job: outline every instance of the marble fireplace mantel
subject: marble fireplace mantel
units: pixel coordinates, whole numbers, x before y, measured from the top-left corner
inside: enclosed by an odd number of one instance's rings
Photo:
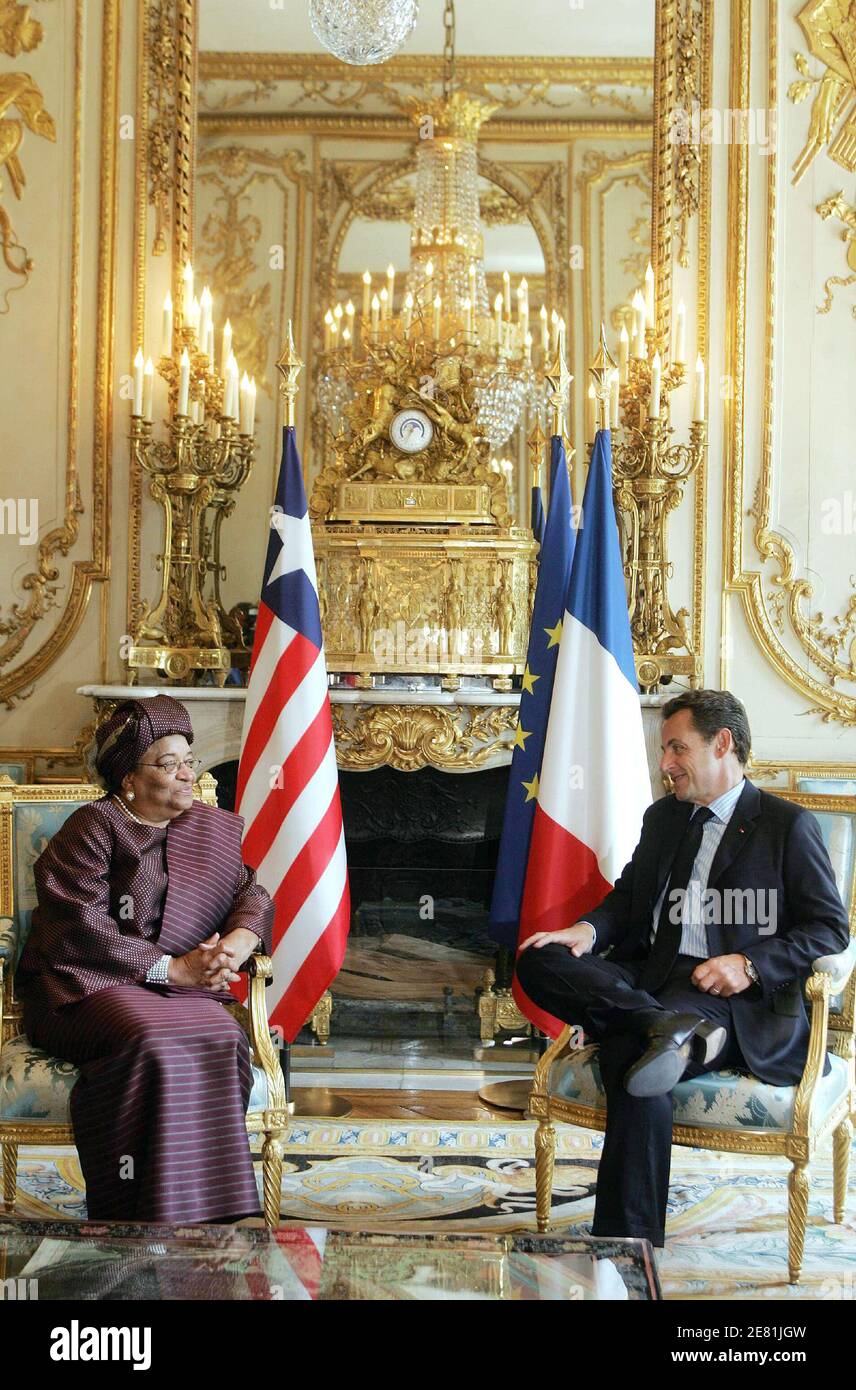
[[[503,693],[488,689],[357,689],[335,686],[330,691],[339,769],[346,771],[369,771],[387,764],[402,771],[415,771],[428,765],[451,773],[464,773],[510,763],[520,692]],[[195,730],[194,751],[202,761],[202,772],[239,757],[246,691],[245,687],[181,687],[160,685],[90,685],[79,687],[77,693],[94,701],[97,716],[124,699],[169,694],[187,705]],[[658,767],[660,752],[660,708],[675,692],[665,695],[640,695],[653,796],[664,795]]]

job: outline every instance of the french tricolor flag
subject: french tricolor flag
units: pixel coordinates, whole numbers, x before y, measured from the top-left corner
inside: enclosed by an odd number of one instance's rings
[[[628,613],[625,583],[613,502],[610,434],[597,432],[583,500],[556,665],[520,919],[519,944],[538,931],[557,930],[575,924],[604,899],[638,843],[643,814],[652,799]],[[514,978],[513,994],[521,1010],[543,1031],[555,1037],[564,1025],[535,1008]]]

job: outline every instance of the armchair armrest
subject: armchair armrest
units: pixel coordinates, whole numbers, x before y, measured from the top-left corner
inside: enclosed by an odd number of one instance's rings
[[[813,973],[830,977],[829,986],[829,994],[838,995],[845,987],[856,964],[856,937],[850,941],[847,948],[842,952],[817,958],[813,963]]]
[[[287,1118],[284,1078],[278,1054],[271,1039],[265,996],[265,986],[272,981],[273,969],[272,959],[265,955],[253,953],[245,964],[250,977],[248,1004],[250,1041],[255,1059],[267,1076],[270,1110],[282,1111],[283,1119]]]
[[[538,1095],[547,1097],[549,1093],[549,1075],[553,1065],[568,1048],[574,1029],[570,1024],[564,1026],[561,1032],[539,1059],[536,1065],[531,1096]]]
[[[9,917],[0,917],[0,962],[9,963],[13,967],[17,957],[19,938],[19,928],[16,920]]]

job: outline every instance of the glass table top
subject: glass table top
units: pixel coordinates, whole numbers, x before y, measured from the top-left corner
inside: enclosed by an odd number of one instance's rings
[[[5,1298],[73,1300],[522,1300],[526,1301],[655,1300],[661,1297],[652,1249],[647,1241],[516,1234],[472,1234],[420,1231],[361,1231],[285,1225],[273,1233],[264,1228],[232,1226],[170,1226],[61,1221],[29,1221],[0,1218],[0,1279]]]

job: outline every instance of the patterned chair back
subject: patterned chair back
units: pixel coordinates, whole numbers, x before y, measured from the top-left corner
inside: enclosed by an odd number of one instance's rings
[[[851,936],[856,936],[856,783],[849,779],[839,780],[803,778],[797,791],[776,793],[811,810],[818,821],[842,900],[849,915]],[[830,1043],[834,1045],[835,1035],[852,1034],[854,1027],[854,1004],[856,1000],[856,971],[842,994],[830,999]]]
[[[61,786],[18,785],[0,788],[0,916],[14,917],[20,927],[19,956],[28,936],[36,895],[33,869],[36,861],[50,840],[72,813],[81,806],[104,795],[99,787],[80,784],[69,784]]]

